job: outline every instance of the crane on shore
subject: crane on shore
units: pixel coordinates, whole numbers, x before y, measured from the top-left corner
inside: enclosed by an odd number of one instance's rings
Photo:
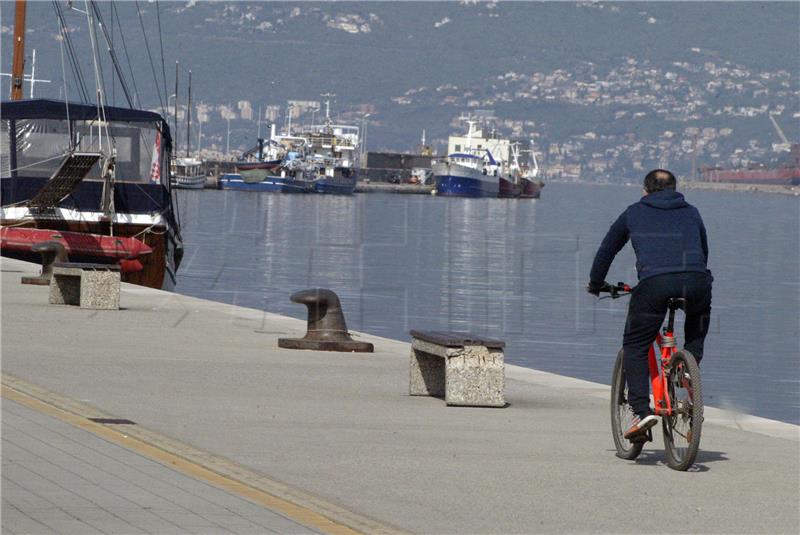
[[[781,141],[781,143],[773,143],[772,146],[774,152],[788,152],[791,148],[791,144],[775,119],[773,113],[768,113],[768,116],[777,134]]]

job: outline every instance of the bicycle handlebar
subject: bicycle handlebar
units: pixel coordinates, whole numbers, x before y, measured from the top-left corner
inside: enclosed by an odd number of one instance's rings
[[[633,288],[623,282],[619,282],[615,285],[607,283],[599,291],[609,293],[611,298],[614,299],[630,294],[633,290]]]

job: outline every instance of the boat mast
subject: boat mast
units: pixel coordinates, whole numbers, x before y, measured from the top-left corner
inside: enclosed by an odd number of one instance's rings
[[[174,96],[175,100],[174,105],[174,127],[173,138],[175,146],[173,153],[177,157],[179,148],[178,127],[178,95],[179,63],[180,62],[176,61],[175,74],[175,89]]]
[[[191,117],[191,104],[192,106],[191,97],[191,77],[192,71],[189,69],[188,88],[187,113],[187,138],[186,157],[189,158],[190,156],[190,151],[191,139],[190,135]]]
[[[23,95],[24,65],[24,47],[25,35],[26,13],[26,0],[16,0],[15,7],[15,22],[14,37],[13,58],[11,91],[10,100],[21,100]]]

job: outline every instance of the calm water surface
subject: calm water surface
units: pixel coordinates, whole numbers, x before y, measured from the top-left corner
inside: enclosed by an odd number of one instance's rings
[[[186,251],[176,290],[180,293],[274,312],[305,319],[305,307],[289,302],[291,292],[314,287],[330,288],[340,294],[349,328],[406,341],[411,328],[465,330],[507,340],[506,358],[509,363],[608,384],[614,357],[620,345],[628,299],[598,301],[583,290],[594,253],[609,225],[627,205],[641,197],[639,187],[548,184],[541,200],[453,199],[413,195],[360,194],[352,197],[270,194],[228,191],[178,191]],[[712,325],[703,362],[704,393],[707,404],[800,424],[800,200],[794,197],[762,194],[689,191],[686,198],[700,209],[709,232],[711,268],[715,277]],[[636,282],[633,251],[627,246],[613,264],[608,280]]]

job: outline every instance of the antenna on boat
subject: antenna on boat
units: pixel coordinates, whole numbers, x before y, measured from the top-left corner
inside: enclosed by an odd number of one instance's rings
[[[325,125],[329,128],[331,123],[330,118],[330,98],[337,96],[332,93],[324,93],[319,95],[325,99],[326,115]]]
[[[294,108],[294,104],[289,104],[286,110],[286,114],[285,131],[284,135],[289,136],[291,135],[291,125],[292,113]]]

